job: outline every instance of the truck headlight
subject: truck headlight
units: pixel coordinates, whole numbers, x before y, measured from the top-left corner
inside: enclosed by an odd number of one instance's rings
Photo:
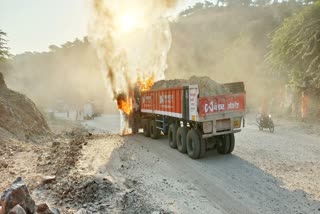
[[[212,121],[207,121],[209,122],[205,122],[201,125],[203,125],[203,132],[206,133],[211,133],[212,132],[213,124],[212,126]]]

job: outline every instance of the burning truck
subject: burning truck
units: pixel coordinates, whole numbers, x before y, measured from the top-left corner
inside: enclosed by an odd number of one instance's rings
[[[167,135],[170,147],[176,149],[182,153],[187,153],[190,158],[197,159],[203,157],[206,151],[212,149],[216,149],[219,154],[230,154],[234,150],[235,142],[235,138],[234,134],[241,131],[241,126],[244,126],[245,122],[244,118],[245,114],[246,96],[244,82],[238,82],[219,84],[207,77],[198,77],[194,76],[187,80],[164,80],[153,83],[153,77],[145,82],[138,82],[136,86],[130,91],[130,94],[122,94],[117,97],[118,106],[126,115],[129,125],[133,133],[137,133],[142,128],[144,136],[154,139],[158,139],[161,135]]]

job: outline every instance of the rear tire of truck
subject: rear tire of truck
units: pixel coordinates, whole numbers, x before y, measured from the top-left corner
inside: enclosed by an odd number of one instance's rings
[[[150,123],[150,135],[152,139],[157,139],[160,137],[160,133],[161,135],[160,129],[158,129],[156,125],[156,121],[154,120],[153,119]]]
[[[150,137],[150,126],[149,128],[150,121],[148,120],[144,120],[143,123],[143,133],[145,137]]]
[[[179,127],[177,131],[176,138],[177,147],[178,151],[182,153],[186,153],[187,151],[187,136],[189,129],[186,127]]]
[[[176,125],[172,123],[169,127],[168,134],[169,145],[170,147],[175,149],[176,148],[177,148],[176,138],[177,130],[177,125]]]
[[[189,157],[193,159],[197,159],[200,158],[201,148],[201,141],[200,137],[198,133],[195,129],[192,129],[188,131],[187,138],[187,152]]]
[[[219,154],[228,154],[230,147],[230,135],[228,134],[224,135],[221,136],[221,141],[219,146],[218,146],[217,150]]]
[[[133,126],[132,129],[132,134],[137,134],[139,132],[139,128],[135,126]]]
[[[230,138],[230,147],[228,153],[229,154],[231,154],[233,152],[235,145],[235,138],[233,133],[228,135],[230,136],[229,140]]]

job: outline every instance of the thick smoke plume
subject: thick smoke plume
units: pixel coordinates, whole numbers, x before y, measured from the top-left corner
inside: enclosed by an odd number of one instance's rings
[[[138,81],[144,81],[152,77],[156,81],[164,78],[164,72],[167,67],[167,55],[171,45],[171,34],[168,19],[175,10],[179,0],[110,0],[106,1],[100,0],[92,0],[92,4],[94,11],[94,16],[89,28],[90,39],[97,51],[101,62],[101,69],[105,78],[107,87],[111,89],[112,94],[115,100],[119,94],[127,94],[132,86]]]

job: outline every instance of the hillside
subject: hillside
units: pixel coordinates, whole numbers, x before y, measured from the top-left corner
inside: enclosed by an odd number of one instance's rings
[[[50,133],[49,128],[44,118],[33,102],[28,98],[26,96],[11,90],[7,88],[3,78],[3,76],[0,72],[0,141],[5,140],[6,136],[12,135],[18,138],[28,140],[36,138],[40,136],[44,136]]]
[[[219,82],[242,81],[246,83],[248,93],[258,97],[265,94],[265,90],[270,92],[270,87],[275,88],[275,85],[281,83],[277,77],[269,76],[264,63],[264,57],[267,52],[270,41],[270,35],[281,22],[286,17],[294,11],[294,7],[290,7],[281,5],[271,5],[273,6],[261,7],[221,8],[210,8],[199,10],[186,16],[181,17],[171,25],[173,42],[172,46],[168,59],[168,70],[166,74],[167,78],[188,78],[193,75],[206,75]]]

